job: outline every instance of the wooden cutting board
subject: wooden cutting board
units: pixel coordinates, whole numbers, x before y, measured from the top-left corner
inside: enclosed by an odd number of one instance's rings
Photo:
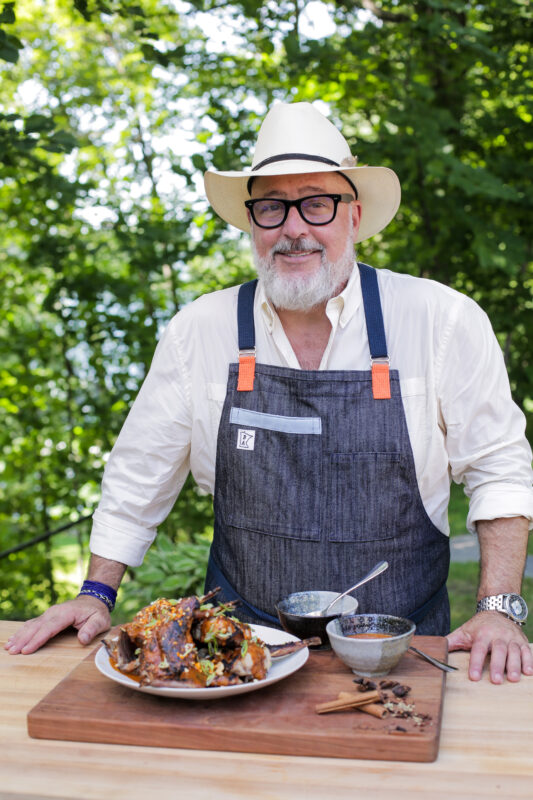
[[[193,701],[160,697],[135,691],[108,679],[97,670],[93,660],[98,647],[28,713],[28,733],[37,738],[150,746],[308,756],[377,759],[404,761],[434,761],[438,753],[445,680],[445,674],[408,651],[388,677],[412,688],[404,702],[414,703],[417,713],[430,715],[430,721],[421,727],[414,722],[389,716],[379,720],[356,709],[319,715],[314,711],[317,704],[335,699],[340,691],[354,691],[353,674],[331,651],[313,651],[303,668],[280,682],[250,693],[211,701]],[[445,661],[448,641],[442,637],[414,636],[413,645]]]

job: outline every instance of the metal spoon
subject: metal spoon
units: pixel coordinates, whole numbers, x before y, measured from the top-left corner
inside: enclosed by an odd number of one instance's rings
[[[328,616],[331,609],[338,601],[348,594],[377,576],[386,570],[389,566],[387,561],[381,561],[362,579],[357,582],[357,583],[341,594],[340,594],[330,602],[328,606],[321,610],[310,611],[302,616],[309,617],[315,617]]]
[[[443,662],[427,654],[413,646],[410,646],[408,650],[412,651],[436,667],[446,672],[456,671],[458,668],[449,664]]]

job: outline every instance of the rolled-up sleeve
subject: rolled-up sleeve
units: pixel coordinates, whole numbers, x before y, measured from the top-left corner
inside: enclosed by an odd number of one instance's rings
[[[466,495],[471,499],[466,527],[474,533],[476,520],[504,517],[523,516],[533,521],[533,499],[531,459],[531,449],[525,437],[525,416],[512,400],[508,377],[501,349],[486,315],[475,303],[465,296],[449,320],[441,344],[436,372],[438,393],[452,478],[459,483],[464,483]]]
[[[176,333],[176,317],[165,331],[156,349],[150,370],[132,407],[108,460],[103,476],[101,500],[93,518],[90,551],[96,555],[121,562],[133,567],[141,564],[145,554],[155,537],[158,525],[165,519],[172,508],[188,474],[191,436],[191,424],[190,377],[180,353],[179,338]]]

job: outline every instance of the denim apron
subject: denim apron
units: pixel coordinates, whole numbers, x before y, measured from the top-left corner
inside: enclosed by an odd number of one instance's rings
[[[446,587],[450,557],[448,537],[438,530],[427,515],[420,496],[402,400],[398,370],[390,370],[390,399],[375,399],[371,371],[308,371],[257,363],[251,391],[239,391],[239,364],[230,364],[227,391],[218,432],[214,502],[215,526],[206,579],[206,590],[221,586],[220,598],[240,600],[236,613],[242,620],[280,627],[274,605],[291,592],[310,590],[343,591],[382,559],[389,562],[389,570],[357,591],[358,613],[390,613],[415,620],[418,634],[444,635],[449,632],[449,605]],[[372,361],[388,362],[377,274],[370,266],[359,264],[365,315]],[[241,352],[255,348],[253,305],[256,280],[240,287],[238,306],[239,346]]]

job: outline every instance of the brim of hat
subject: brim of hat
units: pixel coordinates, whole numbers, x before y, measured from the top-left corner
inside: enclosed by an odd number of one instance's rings
[[[399,179],[394,171],[386,167],[376,167],[364,166],[340,169],[334,166],[321,165],[319,170],[316,162],[296,161],[287,161],[270,164],[255,172],[247,171],[240,172],[234,171],[223,172],[207,171],[204,176],[204,182],[207,198],[218,215],[228,223],[244,231],[250,231],[250,226],[244,201],[250,198],[247,187],[249,178],[270,175],[297,174],[315,172],[339,172],[347,176],[356,186],[362,208],[361,220],[355,243],[360,242],[373,236],[386,227],[396,214],[401,200],[401,189]]]

